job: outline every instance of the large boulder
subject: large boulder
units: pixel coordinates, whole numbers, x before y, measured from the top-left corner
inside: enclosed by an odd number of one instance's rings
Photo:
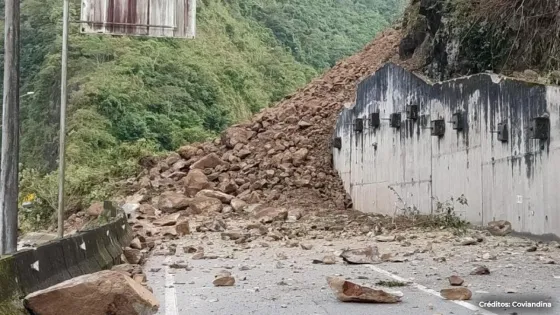
[[[192,169],[187,175],[184,179],[185,193],[190,197],[194,197],[199,191],[210,188],[211,185],[207,177],[202,170],[198,169]]]
[[[193,169],[201,169],[201,170],[209,168],[214,168],[225,163],[224,162],[216,153],[211,153],[203,157],[193,164],[192,164],[190,168]]]
[[[158,203],[158,207],[162,212],[169,213],[173,213],[185,209],[189,206],[190,198],[181,193],[170,191],[162,193],[159,197]]]
[[[226,148],[233,149],[237,143],[247,144],[250,139],[254,136],[255,132],[238,127],[231,127],[226,130],[222,135],[221,140],[222,144],[226,145]]]
[[[219,199],[208,197],[202,196],[198,196],[200,197],[195,197],[192,201],[190,205],[192,211],[197,214],[204,213],[214,213],[221,212],[223,208],[223,204]]]
[[[35,314],[46,315],[73,315],[77,314],[90,315],[105,315],[109,314],[128,315],[148,315],[155,314],[158,310],[159,304],[154,295],[140,284],[124,274],[116,271],[102,271],[97,273],[80,276],[43,290],[35,292],[24,298],[25,306]]]

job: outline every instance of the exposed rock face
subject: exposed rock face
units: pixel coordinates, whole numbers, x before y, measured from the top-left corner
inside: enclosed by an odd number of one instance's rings
[[[117,314],[122,315],[148,315],[155,314],[160,305],[151,292],[135,281],[121,272],[113,271],[103,271],[97,273],[86,275],[69,280],[49,288],[28,295],[24,301],[25,305],[36,314],[47,315],[74,315],[78,314],[97,315]]]

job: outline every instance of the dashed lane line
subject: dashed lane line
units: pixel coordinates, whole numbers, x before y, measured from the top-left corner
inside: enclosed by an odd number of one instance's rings
[[[170,268],[166,265],[165,270],[166,277],[165,275],[165,315],[178,315],[177,304],[175,285],[174,286],[175,280],[175,275],[171,272]]]

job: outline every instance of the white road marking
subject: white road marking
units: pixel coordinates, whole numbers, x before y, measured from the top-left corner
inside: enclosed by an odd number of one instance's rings
[[[408,280],[398,276],[390,272],[375,266],[369,265],[368,267],[377,272],[393,279],[400,282],[408,283],[419,290],[429,294],[433,295],[442,299],[446,301],[452,302],[473,311],[477,311],[479,315],[498,315],[498,314],[485,310],[476,306],[465,301],[460,301],[446,300],[441,296],[439,292],[414,282],[411,282]]]
[[[178,315],[177,304],[175,285],[175,275],[170,272],[170,268],[166,265],[165,270],[166,277],[165,282],[165,315]]]

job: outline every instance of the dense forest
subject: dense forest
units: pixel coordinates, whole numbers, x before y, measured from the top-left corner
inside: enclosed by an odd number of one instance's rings
[[[73,22],[70,37],[67,175],[68,210],[75,211],[91,202],[113,195],[116,181],[132,175],[137,171],[137,159],[143,155],[175,149],[185,143],[204,140],[216,135],[231,123],[245,119],[300,87],[340,59],[357,51],[400,14],[405,0],[241,0],[235,1],[213,0],[199,0],[197,10],[197,38],[193,40],[115,37],[104,35],[84,35],[79,33],[79,25]],[[58,154],[58,133],[60,86],[60,62],[62,2],[58,0],[22,0],[22,45],[21,58],[22,84],[21,93],[35,92],[21,99],[22,134],[21,167],[21,198],[37,197],[37,208],[23,215],[24,228],[49,222],[56,207],[56,169]],[[72,20],[79,21],[80,1],[71,0]]]

